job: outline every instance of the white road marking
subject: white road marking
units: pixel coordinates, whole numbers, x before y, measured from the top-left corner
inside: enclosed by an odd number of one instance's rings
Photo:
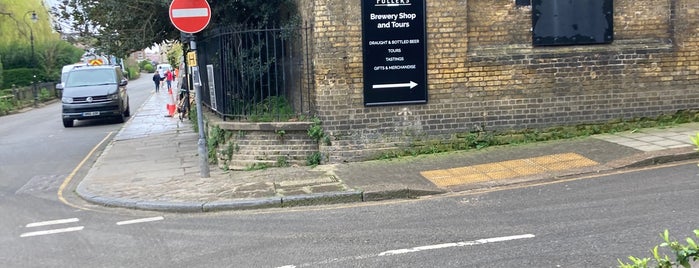
[[[76,227],[73,227],[60,229],[56,229],[43,231],[32,232],[26,233],[21,234],[20,237],[30,237],[34,236],[45,235],[61,233],[77,231],[83,230],[84,226],[80,226]]]
[[[496,242],[500,242],[512,240],[531,238],[536,237],[532,234],[526,234],[522,235],[499,237],[482,239],[471,241],[458,242],[416,247],[407,249],[392,250],[383,252],[376,254],[335,258],[317,262],[300,264],[301,265],[288,265],[277,267],[278,268],[290,268],[316,266],[326,266],[331,264],[349,261],[354,261],[378,257],[390,256],[400,254],[411,253],[425,250],[440,249],[452,247],[460,247],[473,245],[477,245]]]
[[[162,220],[165,218],[161,216],[157,217],[155,217],[138,219],[125,221],[121,221],[116,223],[118,225],[123,225],[132,224],[149,222]]]
[[[536,237],[531,234],[526,234],[524,235],[520,235],[501,237],[482,239],[471,241],[458,242],[454,243],[449,243],[433,245],[423,246],[411,248],[386,251],[378,254],[378,256],[387,256],[401,254],[417,252],[427,250],[448,248],[451,247],[459,247],[476,245],[496,242],[500,242],[512,240],[531,238]]]
[[[28,224],[24,227],[27,228],[38,227],[43,226],[60,224],[76,222],[80,221],[79,220],[78,218],[72,218],[68,219],[64,219],[47,221],[31,223]]]

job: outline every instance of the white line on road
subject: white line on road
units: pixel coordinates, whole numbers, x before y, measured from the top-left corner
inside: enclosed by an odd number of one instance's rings
[[[155,217],[138,219],[125,221],[121,221],[116,223],[118,225],[123,225],[132,224],[149,222],[162,220],[165,218],[161,216],[157,217]]]
[[[29,237],[34,236],[45,235],[61,233],[77,231],[83,230],[84,226],[79,226],[77,227],[73,227],[60,229],[56,229],[43,231],[32,232],[26,233],[21,234],[20,237]]]
[[[47,221],[31,223],[28,224],[24,227],[27,228],[38,227],[43,226],[60,224],[76,222],[80,221],[79,220],[78,218],[72,218],[68,219],[64,219]]]
[[[524,235],[520,235],[501,237],[482,239],[471,241],[458,242],[454,243],[449,243],[433,245],[423,246],[411,248],[386,251],[378,254],[378,256],[385,256],[401,254],[417,252],[427,250],[448,248],[451,247],[459,247],[475,245],[497,242],[529,238],[536,237],[531,234],[526,234]]]
[[[473,245],[477,245],[496,242],[500,242],[512,240],[531,238],[536,237],[532,234],[525,234],[523,235],[519,235],[499,237],[482,239],[471,241],[458,242],[416,247],[407,249],[392,250],[383,252],[376,254],[365,255],[335,258],[318,262],[299,264],[301,265],[290,265],[280,266],[276,268],[289,268],[315,266],[327,266],[331,264],[349,261],[355,261],[378,257],[390,256],[400,254],[411,253],[425,250],[440,249],[452,247],[460,247]]]

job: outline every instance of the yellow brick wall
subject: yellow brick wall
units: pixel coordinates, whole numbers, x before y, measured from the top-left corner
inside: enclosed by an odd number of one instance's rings
[[[495,131],[601,122],[613,119],[653,116],[685,109],[699,108],[699,0],[614,0],[614,40],[613,44],[549,47],[531,47],[531,6],[516,6],[513,0],[436,0],[426,1],[428,103],[424,105],[407,105],[363,107],[361,1],[303,0],[312,10],[303,19],[313,22],[313,59],[317,113],[333,142],[332,146],[323,146],[323,153],[331,162],[352,161],[370,158],[388,150],[409,147],[417,141],[453,139],[456,134],[480,130]]]

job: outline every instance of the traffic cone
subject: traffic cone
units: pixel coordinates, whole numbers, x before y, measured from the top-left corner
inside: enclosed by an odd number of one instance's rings
[[[166,107],[168,111],[168,117],[173,117],[176,109],[176,104],[175,106],[174,98],[172,94],[172,90],[170,89],[168,89],[168,93],[170,96],[170,103],[167,104]]]
[[[168,111],[168,117],[173,117],[174,115],[174,111],[175,113],[176,108],[175,104],[167,104],[166,107]]]

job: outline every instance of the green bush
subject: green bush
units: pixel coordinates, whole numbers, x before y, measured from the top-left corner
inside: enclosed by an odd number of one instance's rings
[[[40,73],[35,70],[37,69],[25,68],[18,68],[14,69],[4,70],[4,77],[5,77],[4,81],[2,88],[10,88],[13,84],[17,86],[27,86],[31,85],[32,81],[36,80],[37,81],[46,81],[46,77],[45,77]],[[36,75],[38,76],[35,78],[32,76]]]
[[[0,57],[0,88],[3,84],[3,72],[2,57]]]
[[[5,115],[9,113],[11,111],[15,109],[15,106],[11,99],[0,99],[0,115]]]
[[[155,72],[155,68],[152,64],[148,63],[146,64],[145,64],[142,70],[148,73],[153,73]]]
[[[286,121],[294,117],[293,109],[286,99],[286,98],[278,96],[270,96],[261,102],[256,104],[252,108],[252,113],[248,119],[253,122],[263,122],[282,121]]]
[[[696,262],[699,258],[699,248],[694,240],[690,238],[686,238],[687,243],[686,245],[681,243],[676,240],[670,240],[669,233],[667,229],[660,235],[664,242],[657,246],[655,246],[651,252],[656,265],[654,266],[649,266],[650,258],[639,258],[632,256],[628,257],[631,263],[626,263],[619,260],[620,268],[644,268],[653,267],[662,268],[683,267],[687,268],[691,267],[690,261]],[[661,257],[659,251],[658,252],[659,247],[669,247],[672,252],[675,256],[676,261],[673,262],[667,255]],[[699,230],[694,230],[695,237],[699,238]]]
[[[133,80],[136,79],[140,77],[140,73],[138,69],[139,68],[131,67],[127,69],[128,75],[129,75],[129,79]]]
[[[657,246],[655,246],[651,252],[656,265],[651,267],[663,268],[680,267],[688,268],[692,266],[690,262],[695,262],[699,260],[699,247],[693,239],[689,238],[684,239],[687,243],[686,245],[674,240],[670,241],[669,232],[670,231],[666,230],[660,235],[664,242]],[[640,258],[632,256],[627,257],[632,263],[626,263],[619,260],[620,268],[648,268],[648,265],[651,260],[650,258]],[[671,261],[667,255],[661,257],[658,251],[659,247],[669,247],[671,252],[675,255],[676,262]],[[699,132],[695,136],[690,137],[697,150],[699,151]],[[699,238],[699,229],[693,231],[696,237]]]
[[[315,152],[306,157],[306,165],[314,167],[321,164],[322,156],[320,152]]]
[[[46,88],[41,88],[39,92],[38,93],[39,100],[40,102],[44,102],[54,98],[54,96],[50,94],[50,91]]]

